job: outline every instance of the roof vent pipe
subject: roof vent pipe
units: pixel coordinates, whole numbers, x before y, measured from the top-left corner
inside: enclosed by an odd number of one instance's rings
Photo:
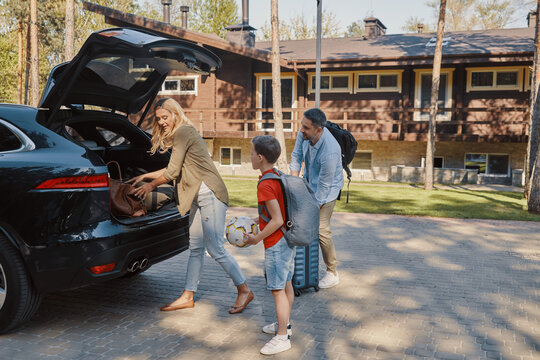
[[[181,27],[185,29],[187,29],[188,25],[188,18],[189,6],[182,6],[180,7],[181,15]]]
[[[247,0],[243,0],[242,3],[242,24],[246,25],[249,24],[249,1]]]
[[[161,0],[161,2],[163,6],[163,22],[168,23],[170,23],[170,7],[172,3],[172,0]]]

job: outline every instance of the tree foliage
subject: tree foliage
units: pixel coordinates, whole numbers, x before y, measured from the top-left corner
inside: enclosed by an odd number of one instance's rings
[[[226,31],[226,27],[240,22],[238,14],[238,7],[235,0],[193,0],[189,18],[190,23],[189,28],[204,33],[215,33],[221,37],[225,37]]]
[[[420,32],[425,33],[435,32],[435,28],[430,24],[426,23],[426,21],[422,18],[420,18],[416,16],[412,16],[407,19],[405,24],[402,28],[402,30],[408,33],[417,33],[419,32],[418,25],[421,24],[423,25],[422,31]]]
[[[445,31],[460,31],[478,29],[491,29],[502,28],[509,24],[512,20],[512,16],[519,7],[523,5],[523,0],[447,0],[447,10]],[[434,14],[438,14],[439,0],[431,0],[426,4],[434,10]]]
[[[287,21],[281,21],[279,25],[279,36],[280,40],[291,40],[312,39],[316,37],[316,17],[313,17],[309,22],[303,14],[296,14]],[[341,34],[339,29],[340,25],[334,13],[323,9],[321,21],[321,34],[322,38],[330,38],[339,37]],[[271,40],[271,28],[268,22],[266,20],[258,34],[259,40],[266,41]]]
[[[346,31],[344,34],[345,37],[359,37],[364,35],[365,31],[365,27],[363,21],[364,20],[359,20],[352,23],[348,26]]]

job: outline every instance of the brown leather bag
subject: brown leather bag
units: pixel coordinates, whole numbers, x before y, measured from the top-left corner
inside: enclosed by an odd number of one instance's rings
[[[132,193],[135,188],[132,184],[123,183],[120,170],[120,166],[117,161],[112,161],[106,164],[107,166],[112,163],[116,165],[118,169],[118,173],[120,180],[110,178],[110,201],[111,213],[118,218],[123,218],[136,217],[146,215],[147,211],[145,206],[142,200],[135,197]]]

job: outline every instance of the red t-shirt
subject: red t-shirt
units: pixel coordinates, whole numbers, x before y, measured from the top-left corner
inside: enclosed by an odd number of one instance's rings
[[[279,204],[283,220],[285,222],[285,209],[282,190],[280,182],[278,180],[268,179],[263,181],[258,185],[257,192],[258,204],[262,206],[269,200],[276,199]],[[265,249],[266,249],[276,244],[284,235],[282,229],[277,229],[276,231],[263,240]],[[259,218],[259,229],[262,231],[268,223],[260,217]],[[260,179],[265,174],[272,171],[278,175],[272,168],[271,170],[266,171],[258,178]],[[271,216],[263,209],[262,212],[268,219]]]

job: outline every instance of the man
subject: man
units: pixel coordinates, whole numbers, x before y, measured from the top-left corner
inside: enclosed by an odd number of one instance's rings
[[[306,111],[301,122],[301,127],[297,137],[294,149],[291,155],[291,162],[290,166],[291,174],[298,176],[304,161],[304,175],[319,204],[320,208],[319,242],[327,270],[325,275],[319,283],[319,288],[331,288],[339,283],[339,279],[335,249],[330,228],[330,221],[336,201],[339,196],[344,183],[341,158],[341,147],[330,132],[325,128],[326,116],[320,109],[314,108]]]

